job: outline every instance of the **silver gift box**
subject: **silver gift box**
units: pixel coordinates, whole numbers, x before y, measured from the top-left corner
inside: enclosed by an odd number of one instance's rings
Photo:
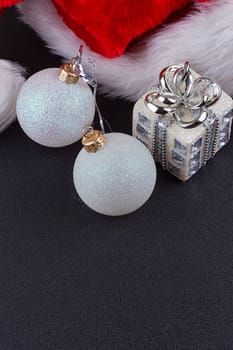
[[[227,95],[213,79],[201,77],[194,71],[190,67],[188,62],[183,65],[171,66],[164,69],[160,75],[160,83],[151,91],[142,96],[136,103],[133,110],[133,136],[145,144],[151,152],[157,162],[161,164],[163,168],[167,170],[182,181],[186,181],[190,178],[216,154],[222,147],[226,145],[230,138],[233,113],[233,103],[232,98]]]

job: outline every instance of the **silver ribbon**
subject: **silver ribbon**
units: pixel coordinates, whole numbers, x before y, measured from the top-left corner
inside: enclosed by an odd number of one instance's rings
[[[146,95],[145,102],[146,106],[153,112],[162,115],[170,114],[174,117],[176,121],[181,127],[186,128],[194,127],[205,121],[208,115],[208,107],[214,104],[218,100],[220,99],[222,92],[221,88],[217,81],[206,77],[200,77],[195,79],[188,62],[187,62],[182,66],[171,65],[161,71],[159,83],[157,90]]]

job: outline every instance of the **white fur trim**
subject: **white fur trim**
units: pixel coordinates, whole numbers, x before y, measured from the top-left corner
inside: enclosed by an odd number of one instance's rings
[[[219,81],[223,88],[228,94],[233,95],[233,0],[216,0],[208,6],[202,6],[201,11],[191,14],[177,23],[172,24],[157,32],[117,59],[107,59],[86,48],[84,55],[84,63],[88,62],[86,57],[93,57],[97,64],[97,79],[103,86],[104,91],[111,95],[123,96],[134,100],[138,98],[149,89],[157,81],[160,70],[170,64],[176,64],[188,60],[196,71],[203,75],[207,75]],[[52,50],[66,58],[72,57],[82,42],[64,23],[50,0],[27,0],[18,5],[23,15],[23,19],[38,32]]]
[[[0,83],[0,132],[2,131],[16,119],[16,101],[20,88],[24,81],[22,74],[23,70],[20,66],[14,63],[4,60],[0,60],[0,74],[1,78]]]

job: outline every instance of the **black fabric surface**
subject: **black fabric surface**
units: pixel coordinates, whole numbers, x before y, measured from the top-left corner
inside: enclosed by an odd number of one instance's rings
[[[79,200],[72,183],[72,169],[75,158],[81,147],[79,143],[60,149],[51,149],[40,146],[29,140],[16,123],[0,135],[0,350],[189,350],[233,350],[233,140],[201,171],[185,184],[181,183],[158,166],[158,179],[156,188],[149,202],[138,211],[128,216],[112,218],[99,215],[89,209]],[[49,53],[44,44],[31,29],[17,20],[15,11],[8,9],[0,19],[0,57],[20,62],[27,68],[28,75],[46,67],[59,66],[60,58]],[[115,131],[130,133],[132,104],[118,99],[110,99],[98,96],[100,107]]]

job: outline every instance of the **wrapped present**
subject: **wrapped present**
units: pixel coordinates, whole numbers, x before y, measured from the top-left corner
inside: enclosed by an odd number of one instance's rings
[[[152,91],[145,94],[136,102],[133,112],[133,135],[147,146],[157,161],[167,170],[181,180],[185,181],[190,178],[203,166],[228,142],[230,138],[233,113],[233,99],[226,94],[215,80],[205,77],[201,77],[194,71],[190,67],[187,61],[184,65],[172,65],[162,70],[160,74],[159,84],[153,87]]]

